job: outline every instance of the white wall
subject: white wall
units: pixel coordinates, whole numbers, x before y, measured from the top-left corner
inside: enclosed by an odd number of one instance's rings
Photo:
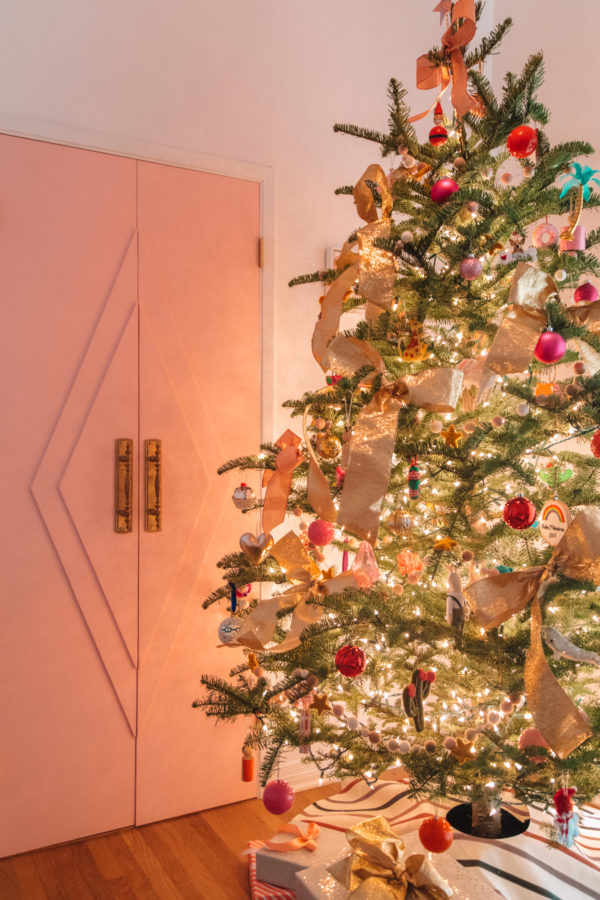
[[[416,57],[438,42],[440,18],[430,10],[434,3],[413,3],[389,0],[167,0],[3,0],[0,36],[0,126],[14,115],[31,119],[31,133],[45,135],[43,121],[47,121],[274,167],[276,175],[276,247],[275,282],[276,348],[274,377],[278,402],[324,382],[310,351],[310,337],[318,308],[316,287],[286,288],[291,276],[322,267],[324,247],[337,245],[356,225],[351,198],[334,198],[334,187],[355,181],[369,162],[377,160],[377,147],[331,131],[334,121],[348,121],[378,128],[386,125],[386,84],[392,75],[406,82],[416,107],[422,109],[431,95],[414,89]],[[287,416],[280,414],[274,429],[279,434]],[[423,133],[430,127],[429,119],[422,125]]]

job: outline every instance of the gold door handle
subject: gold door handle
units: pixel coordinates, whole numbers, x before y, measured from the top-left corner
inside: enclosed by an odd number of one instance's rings
[[[145,530],[149,532],[156,532],[162,530],[162,441],[157,439],[147,439],[145,445]]]
[[[133,507],[133,439],[122,439],[115,439],[115,521],[114,528],[116,533],[127,533],[132,531]]]

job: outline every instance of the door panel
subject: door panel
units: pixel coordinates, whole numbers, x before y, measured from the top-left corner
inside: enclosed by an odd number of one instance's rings
[[[260,413],[259,348],[260,319],[257,244],[259,233],[259,188],[255,183],[140,162],[140,299],[142,312],[140,438],[163,438],[164,478],[164,531],[140,534],[140,668],[136,822],[141,823],[252,796],[255,787],[240,782],[241,743],[247,723],[216,726],[190,705],[200,691],[198,681],[201,672],[224,672],[241,660],[240,651],[217,649],[216,628],[225,611],[202,612],[201,601],[220,580],[214,563],[235,544],[244,527],[230,499],[231,483],[216,475],[216,468],[228,457],[258,445]],[[183,536],[174,525],[176,515],[186,523]],[[171,448],[181,445],[181,454],[175,455]]]
[[[201,601],[220,579],[215,563],[246,528],[229,499],[233,485],[215,475],[223,459],[258,445],[260,420],[259,273],[256,256],[259,222],[258,184],[24,139],[0,136],[0,270],[3,274],[3,299],[0,308],[0,392],[3,418],[2,517],[0,524],[0,771],[0,856],[240,799],[253,793],[253,786],[240,783],[240,747],[245,725],[216,727],[192,707],[201,671],[225,672],[242,657],[239,651],[217,650],[216,626],[225,611],[201,612]],[[134,530],[126,535],[114,533],[114,439],[134,439]],[[163,529],[157,533],[144,532],[144,438],[163,440]]]
[[[0,266],[3,282],[0,362],[3,429],[2,516],[0,527],[0,598],[3,627],[0,631],[0,763],[2,799],[0,853],[8,854],[128,824],[133,821],[135,692],[136,673],[60,489],[82,429],[96,401],[136,300],[136,266],[130,248],[135,225],[135,162],[2,135],[0,139]],[[89,480],[82,488],[92,505],[104,502],[105,485]],[[115,434],[112,422],[106,422],[107,434]]]

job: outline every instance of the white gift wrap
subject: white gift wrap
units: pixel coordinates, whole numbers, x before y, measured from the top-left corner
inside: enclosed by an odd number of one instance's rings
[[[515,837],[490,840],[463,834],[455,830],[453,843],[447,854],[433,855],[434,860],[451,857],[496,889],[494,897],[506,900],[539,900],[544,897],[554,900],[600,900],[600,810],[585,805],[580,811],[580,834],[572,848],[550,847],[546,827],[553,822],[552,812],[537,806],[530,806],[531,823],[527,831]],[[370,789],[361,779],[349,785],[338,794],[311,804],[298,818],[299,822],[314,821],[322,827],[322,832],[328,828],[343,830],[365,819],[384,814],[393,830],[408,844],[409,836],[417,830],[423,819],[435,813],[432,804],[408,797],[408,781],[378,782]],[[444,816],[454,803],[446,801],[437,805],[437,813]],[[510,810],[510,800],[505,803]]]
[[[500,900],[500,896],[481,875],[476,869],[464,867],[447,852],[440,854],[426,854],[438,872],[449,884],[454,892],[452,900]],[[350,893],[327,872],[327,866],[315,866],[296,874],[295,887],[297,900],[346,900]],[[425,853],[417,834],[413,832],[402,836],[405,846],[405,858],[412,855]]]
[[[256,853],[256,871],[258,880],[295,890],[295,874],[311,866],[320,865],[329,865],[336,859],[343,855],[347,854],[348,846],[345,836],[345,832],[323,828],[316,840],[317,849],[313,851],[302,850],[283,852],[268,850],[264,848],[258,849]],[[293,836],[288,833],[284,833],[274,836],[271,840],[283,843],[290,841]],[[306,832],[306,818],[296,817],[291,821]]]

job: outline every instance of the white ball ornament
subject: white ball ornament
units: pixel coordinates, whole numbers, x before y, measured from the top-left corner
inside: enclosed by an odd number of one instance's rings
[[[516,411],[518,415],[524,417],[528,415],[530,411],[529,405],[525,402],[517,404]]]
[[[344,715],[345,709],[342,703],[334,703],[332,707],[332,711],[334,715],[340,718]]]
[[[349,729],[352,730],[357,730],[359,726],[359,722],[357,718],[353,716],[346,718],[346,723]]]
[[[405,244],[411,243],[413,240],[413,235],[411,231],[407,230],[406,230],[402,232],[401,237],[402,242]]]
[[[229,616],[221,622],[218,628],[218,636],[220,641],[224,644],[229,644],[236,640],[242,628],[242,622],[240,618],[232,616]]]
[[[409,742],[405,740],[399,741],[398,750],[399,754],[405,754],[410,752],[411,746]]]
[[[430,423],[430,429],[432,433],[437,434],[441,433],[443,429],[443,423],[438,420],[435,420]]]
[[[556,281],[561,282],[565,280],[567,276],[567,272],[563,269],[559,269],[554,273],[554,277]]]

